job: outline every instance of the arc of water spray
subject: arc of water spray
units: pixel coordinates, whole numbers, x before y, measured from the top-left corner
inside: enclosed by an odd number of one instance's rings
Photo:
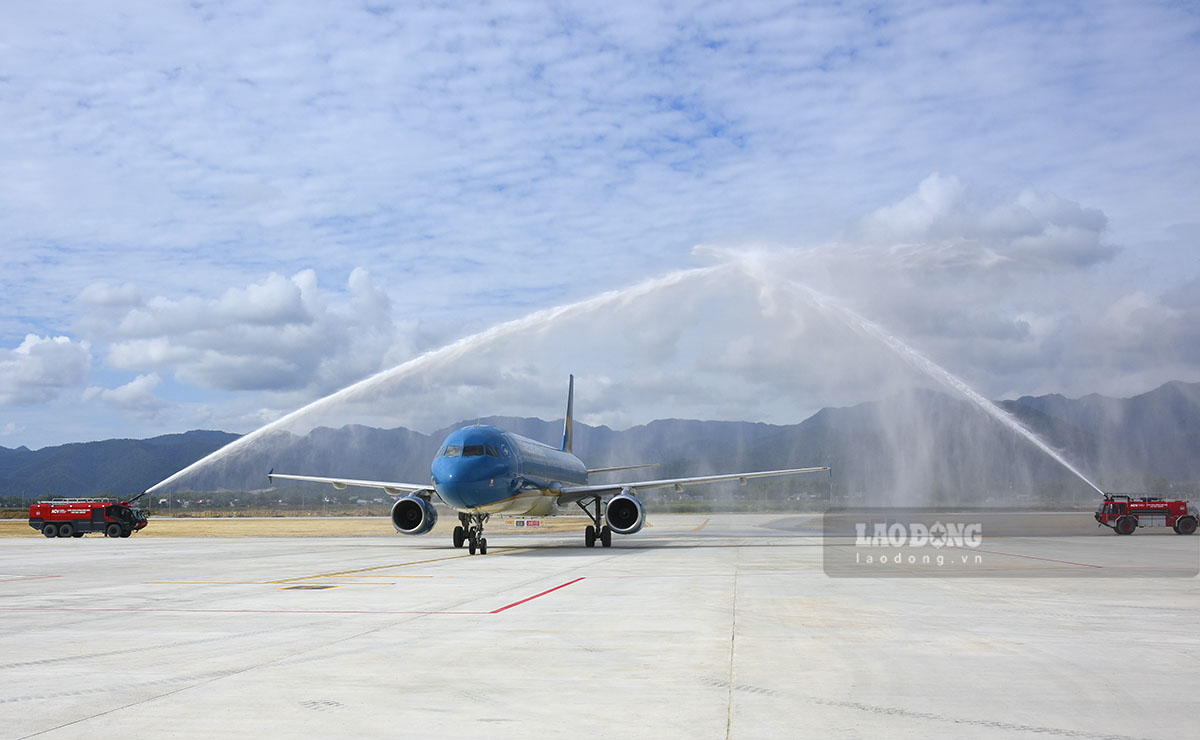
[[[794,280],[770,275],[761,265],[750,259],[741,259],[740,263],[744,272],[762,284],[768,284],[768,280],[784,280],[809,300],[817,308],[836,317],[852,330],[881,342],[906,362],[921,372],[965,397],[990,416],[1034,445],[1103,496],[1104,491],[1033,432],[1000,407],[974,390],[963,380],[890,333],[880,325],[862,316],[806,285]]]
[[[588,313],[620,301],[638,297],[687,280],[730,268],[729,263],[679,271],[620,290],[611,291],[574,303],[537,311],[520,318],[500,324],[421,355],[394,367],[378,373],[310,403],[233,441],[148,488],[145,492],[152,492],[184,477],[193,471],[226,457],[276,429],[307,415],[339,402],[353,399],[385,383],[404,377],[427,367],[460,358],[472,350],[509,335],[561,319]]]

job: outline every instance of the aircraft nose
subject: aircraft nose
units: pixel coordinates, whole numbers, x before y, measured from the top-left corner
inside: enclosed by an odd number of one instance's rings
[[[495,501],[498,496],[506,495],[509,477],[504,471],[484,462],[487,458],[441,458],[435,462],[432,471],[432,479],[440,494],[446,502],[452,506],[466,508],[483,505]]]

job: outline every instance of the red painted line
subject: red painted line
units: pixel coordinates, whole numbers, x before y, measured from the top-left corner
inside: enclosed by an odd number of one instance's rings
[[[583,580],[586,578],[584,576],[576,579],[559,585],[537,594],[509,604],[489,612],[489,614],[496,614],[533,600]]]
[[[114,607],[0,607],[0,611],[71,612],[132,613],[237,614],[331,614],[394,615],[491,615],[500,613],[583,580],[585,577],[581,577],[491,611],[439,611],[417,610],[333,610],[311,609],[191,609]]]
[[[1085,563],[1032,556],[1008,553],[971,548],[952,546],[955,549],[965,550],[971,552],[979,552],[991,554],[1050,562],[1102,569],[1105,567],[1103,566]]]

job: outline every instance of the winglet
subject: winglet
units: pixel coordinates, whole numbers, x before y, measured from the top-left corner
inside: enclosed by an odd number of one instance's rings
[[[569,376],[569,385],[567,405],[564,421],[564,426],[562,447],[562,451],[568,452],[572,452],[573,434],[573,374]]]

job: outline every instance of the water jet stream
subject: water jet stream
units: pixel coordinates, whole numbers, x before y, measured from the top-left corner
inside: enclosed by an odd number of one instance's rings
[[[963,380],[888,332],[884,328],[804,284],[793,280],[787,281],[799,291],[817,308],[836,317],[853,330],[860,334],[881,342],[906,362],[923,373],[960,394],[994,419],[1024,438],[1103,496],[1104,491],[1034,433],[997,405],[974,390]],[[764,276],[760,275],[754,278],[763,281]]]
[[[148,488],[145,492],[152,492],[173,483],[200,468],[214,463],[249,445],[274,430],[336,403],[358,398],[382,385],[438,364],[458,359],[477,348],[519,332],[600,309],[622,300],[636,298],[663,288],[730,268],[729,263],[679,271],[620,290],[610,291],[575,303],[537,311],[518,319],[503,323],[421,355],[394,367],[378,373],[310,403],[233,441]]]

